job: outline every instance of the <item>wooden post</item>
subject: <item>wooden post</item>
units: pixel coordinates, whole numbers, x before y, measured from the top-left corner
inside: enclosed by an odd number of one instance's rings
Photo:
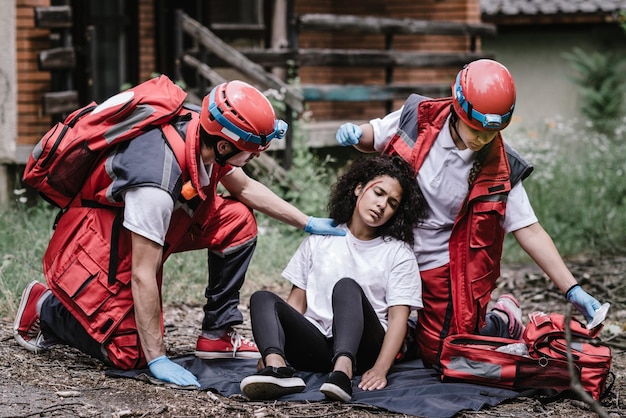
[[[211,31],[195,20],[183,14],[183,27],[184,31],[194,38],[205,48],[226,62],[232,67],[237,69],[243,74],[251,78],[257,84],[264,86],[264,88],[272,88],[276,89],[285,95],[285,102],[290,105],[298,112],[303,112],[302,95],[291,86],[285,83],[270,73],[268,73],[258,64],[250,60],[239,51],[226,43],[218,37]]]
[[[275,50],[281,50],[289,48],[288,35],[288,0],[274,0],[274,6],[272,24],[272,29],[271,48]],[[285,111],[285,120],[290,127],[285,138],[285,147],[282,162],[282,167],[287,170],[291,168],[293,149],[293,109],[287,103]],[[272,73],[280,79],[287,82],[287,67],[276,67],[272,68]]]
[[[385,71],[385,81],[387,85],[391,85],[393,83],[394,67],[392,66],[386,66]],[[385,50],[390,51],[393,49],[393,33],[385,33]],[[391,113],[393,104],[393,101],[386,101],[385,105],[386,109],[386,114]]]
[[[0,38],[3,44],[0,50],[0,208],[8,207],[12,199],[12,192],[14,188],[17,139],[17,98],[16,47],[16,25],[15,2],[4,2],[5,7],[0,15]]]
[[[176,80],[182,80],[181,61],[183,53],[183,47],[182,12],[179,8],[175,12],[174,42],[175,69],[175,74]]]
[[[271,49],[279,50],[288,48],[287,33],[287,0],[274,0],[274,5],[271,32],[272,30],[271,45],[270,44]],[[285,82],[287,72],[285,67],[274,67],[272,70],[273,74]]]

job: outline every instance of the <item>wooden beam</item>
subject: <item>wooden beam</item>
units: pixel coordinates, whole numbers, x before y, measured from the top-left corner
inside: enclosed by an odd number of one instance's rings
[[[224,77],[207,65],[203,63],[194,57],[186,54],[182,58],[183,62],[188,65],[196,69],[205,78],[213,85],[216,85],[227,81]]]
[[[385,67],[389,66],[400,67],[460,67],[472,61],[483,58],[493,58],[493,54],[470,52],[418,52],[374,50],[309,49],[289,50],[261,50],[243,49],[239,52],[249,60],[265,67],[273,67],[284,66],[290,61],[296,66],[324,66],[363,67]],[[207,64],[213,67],[219,67],[229,63],[219,57],[211,56],[207,58]]]
[[[270,73],[266,72],[262,66],[250,60],[244,55],[236,49],[228,45],[212,32],[198,22],[187,15],[183,13],[182,18],[182,26],[184,31],[203,45],[207,50],[216,55],[231,66],[247,76],[265,88],[269,88],[276,89],[280,94],[284,95],[284,101],[294,110],[299,113],[303,112],[304,108],[302,95],[290,85],[284,82],[277,77]]]
[[[303,84],[302,89],[303,95],[306,101],[345,101],[349,102],[358,101],[378,101],[401,100],[406,99],[411,93],[418,93],[430,97],[444,97],[450,95],[450,84],[413,84],[369,85]]]
[[[490,15],[482,14],[483,21],[502,27],[515,26],[521,25],[526,26],[566,25],[570,28],[575,28],[577,24],[579,30],[586,30],[585,25],[599,24],[604,25],[612,23],[621,23],[619,19],[619,13],[569,13],[542,15],[543,14],[523,15],[506,15],[502,14]]]
[[[311,149],[334,147],[338,147],[339,146],[335,139],[337,130],[346,120],[330,120],[326,121],[304,122],[299,129],[303,129],[302,135],[307,138],[306,143],[307,147]],[[273,141],[269,149],[271,151],[281,151],[285,149],[285,141]],[[369,122],[366,120],[352,120],[351,122],[358,124],[363,124]]]
[[[273,177],[283,184],[288,183],[292,189],[295,185],[289,178],[287,171],[274,159],[269,155],[263,151],[258,157],[251,160],[246,166],[246,171],[250,170],[255,178],[262,175]],[[272,142],[272,147],[275,145],[273,140]],[[279,149],[284,149],[284,143],[283,146]],[[282,143],[284,141],[278,141]]]
[[[453,35],[462,36],[483,36],[487,35],[494,36],[497,32],[497,27],[493,24],[427,20],[382,18],[367,16],[340,15],[328,14],[303,14],[298,17],[298,30],[303,31],[308,30],[353,32],[366,33],[395,34]]]
[[[76,55],[74,47],[61,47],[38,52],[38,68],[43,71],[58,70],[67,70],[75,68],[76,64]]]
[[[43,93],[42,99],[43,113],[51,115],[67,113],[77,109],[79,107],[78,92],[73,90],[68,91],[54,92]]]
[[[250,24],[228,23],[213,23],[208,26],[210,30],[219,35],[240,38],[254,38],[258,39],[264,36],[266,28],[264,24]]]
[[[73,23],[72,10],[71,6],[50,6],[48,7],[35,7],[34,10],[35,26],[39,28],[55,29],[60,28],[71,28]]]

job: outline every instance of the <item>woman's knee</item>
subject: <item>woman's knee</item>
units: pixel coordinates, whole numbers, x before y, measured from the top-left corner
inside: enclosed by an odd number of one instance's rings
[[[361,288],[359,284],[353,279],[349,277],[345,277],[341,279],[335,284],[333,291],[335,292],[340,291],[360,290]]]
[[[341,279],[334,285],[332,295],[333,300],[344,298],[348,296],[351,298],[361,294],[362,290],[359,284],[353,279],[348,277],[345,277]]]
[[[250,298],[250,310],[265,306],[269,304],[274,304],[278,300],[282,300],[279,296],[272,292],[264,290],[260,290],[253,293]]]

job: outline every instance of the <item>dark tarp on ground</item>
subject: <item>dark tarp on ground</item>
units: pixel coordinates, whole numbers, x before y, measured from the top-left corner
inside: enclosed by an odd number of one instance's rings
[[[352,380],[354,393],[351,403],[375,406],[396,413],[435,418],[451,417],[463,410],[477,411],[487,405],[493,406],[505,400],[517,397],[519,393],[515,391],[472,384],[458,383],[442,383],[434,370],[423,366],[421,360],[414,360],[394,366],[388,376],[388,384],[385,389],[373,391],[363,391],[358,388],[359,375]],[[173,360],[192,372],[198,378],[203,390],[210,390],[227,397],[234,395],[242,395],[239,386],[240,382],[243,378],[256,372],[257,360],[228,359],[203,360],[190,355]],[[281,397],[280,401],[324,401],[326,397],[318,390],[327,375],[321,373],[299,372],[296,374],[306,382],[306,388],[304,392]],[[151,377],[148,369],[127,371],[115,370],[107,370],[106,375],[114,377],[125,377],[146,380],[156,384],[160,382]]]

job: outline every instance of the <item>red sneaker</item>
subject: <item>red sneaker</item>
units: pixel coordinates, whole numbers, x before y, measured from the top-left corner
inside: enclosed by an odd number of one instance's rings
[[[29,351],[36,353],[44,351],[46,348],[43,344],[43,336],[40,329],[40,325],[39,316],[36,309],[37,303],[42,295],[48,290],[47,286],[37,281],[32,281],[23,292],[20,304],[17,312],[13,329],[14,336],[19,345]]]
[[[197,341],[195,355],[200,358],[204,359],[227,358],[240,358],[255,359],[261,357],[256,344],[238,334],[235,329],[229,329],[219,340],[213,340],[200,335]]]

